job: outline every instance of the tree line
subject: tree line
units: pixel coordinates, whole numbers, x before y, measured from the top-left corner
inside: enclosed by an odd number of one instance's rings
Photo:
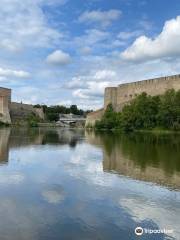
[[[151,96],[146,94],[145,92],[139,95],[128,104],[124,106],[121,112],[115,112],[111,103],[108,105],[101,120],[102,121],[97,121],[95,125],[95,129],[119,129],[124,131],[145,130],[149,130],[158,128],[159,129],[176,130],[180,130],[180,90],[178,91],[172,89],[166,91],[163,95]]]

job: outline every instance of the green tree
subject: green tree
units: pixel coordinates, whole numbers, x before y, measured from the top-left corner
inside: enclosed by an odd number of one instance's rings
[[[59,120],[59,114],[55,112],[48,112],[46,115],[47,119],[51,122],[55,122]]]
[[[70,108],[70,112],[73,114],[78,115],[79,113],[79,109],[78,111],[77,105],[71,105]]]

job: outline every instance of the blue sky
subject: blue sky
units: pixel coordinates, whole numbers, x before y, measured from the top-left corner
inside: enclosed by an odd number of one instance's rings
[[[1,0],[0,5],[0,86],[12,88],[13,92],[13,101],[21,101],[34,104],[38,103],[51,105],[56,104],[70,105],[75,104],[84,109],[97,109],[103,105],[103,98],[104,88],[108,86],[115,86],[122,83],[140,80],[155,77],[180,73],[180,0],[166,0],[62,0]]]

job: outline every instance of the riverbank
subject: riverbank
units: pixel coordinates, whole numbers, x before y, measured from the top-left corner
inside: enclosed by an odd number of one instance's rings
[[[46,122],[42,123],[43,122],[39,123],[38,122],[38,127],[46,127],[44,128],[49,127],[54,127],[65,128],[80,129],[84,129],[84,124],[74,125],[75,126],[71,125],[65,125],[61,123],[55,122],[52,123],[48,122],[44,123]]]
[[[162,134],[180,134],[180,130],[173,130],[156,128],[152,129],[140,129],[136,130],[138,129],[131,131],[124,131],[121,129],[116,128],[112,129],[103,128],[99,129],[97,129],[94,127],[86,127],[87,132],[88,131],[91,131],[107,133],[109,132],[114,133],[124,134],[135,133],[145,133]]]
[[[158,129],[154,128],[156,129],[146,130],[148,129],[144,130],[136,130],[133,132],[137,133],[135,132],[140,133],[146,133],[161,134],[180,134],[180,130],[174,130],[162,129]]]
[[[64,125],[60,123],[50,122],[44,122],[29,124],[30,123],[23,121],[25,122],[23,122],[16,124],[15,123],[13,124],[0,123],[0,128],[60,128],[77,129],[84,129],[84,125],[85,124],[76,126],[68,125]]]

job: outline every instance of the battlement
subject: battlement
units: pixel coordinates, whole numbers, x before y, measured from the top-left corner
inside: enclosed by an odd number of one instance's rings
[[[174,79],[174,80],[179,79],[180,79],[180,74],[176,74],[178,75],[167,76],[155,78],[148,79],[132,82],[119,84],[118,86],[120,87],[120,86],[122,87],[127,85],[131,85],[136,84],[134,85],[154,84],[158,82],[164,81],[168,81]]]

